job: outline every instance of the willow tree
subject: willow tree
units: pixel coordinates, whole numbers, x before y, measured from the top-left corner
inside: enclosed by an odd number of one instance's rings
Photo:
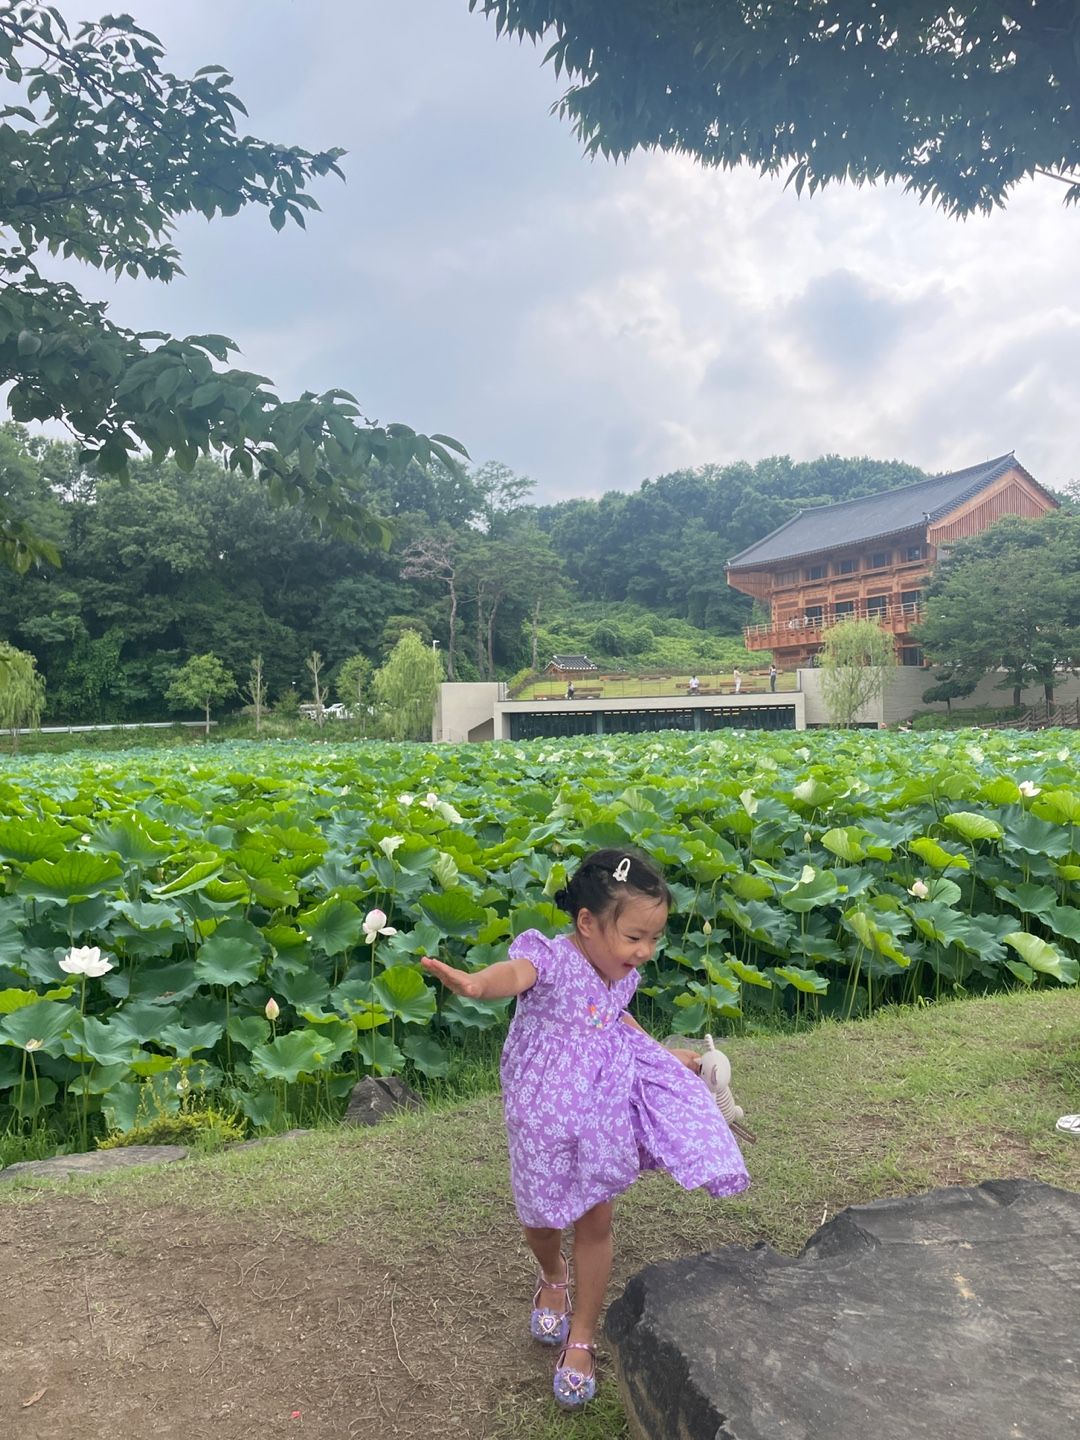
[[[415,631],[407,630],[398,641],[385,663],[374,675],[373,688],[381,728],[388,739],[407,740],[430,740],[438,687],[443,678],[443,667],[437,651],[428,647]]]
[[[893,637],[875,621],[855,619],[840,622],[825,632],[819,662],[822,673],[822,691],[825,704],[833,724],[840,726],[850,726],[859,712],[881,698],[889,676],[896,663]]]
[[[20,727],[37,728],[45,698],[45,680],[37,670],[35,657],[6,643],[0,643],[0,726],[11,730],[13,752],[17,752]]]

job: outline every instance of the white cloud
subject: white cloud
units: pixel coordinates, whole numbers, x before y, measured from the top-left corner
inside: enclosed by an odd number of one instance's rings
[[[959,467],[1011,448],[1045,484],[1061,484],[1073,475],[1078,433],[1073,379],[1080,367],[1080,214],[1060,207],[1060,185],[1029,184],[1004,212],[957,223],[894,189],[836,189],[808,198],[746,171],[708,171],[679,156],[641,155],[618,167],[585,161],[566,125],[547,113],[561,86],[532,49],[503,40],[461,0],[378,0],[236,3],[130,0],[135,17],[161,34],[177,73],[214,59],[234,68],[254,133],[296,143],[345,147],[348,186],[324,182],[308,232],[273,236],[261,214],[180,229],[187,278],[168,288],[92,281],[87,288],[114,298],[114,319],[140,326],[225,331],[242,342],[244,365],[275,377],[281,392],[340,385],[357,393],[371,413],[459,435],[477,459],[496,458],[536,478],[541,499],[629,486],[668,469],[786,452],[803,459],[828,451],[900,458],[934,469]]]

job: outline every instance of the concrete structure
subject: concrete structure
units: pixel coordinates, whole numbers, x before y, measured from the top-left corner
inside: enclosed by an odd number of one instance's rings
[[[831,724],[822,694],[822,671],[809,668],[797,671],[797,691],[716,696],[667,695],[636,699],[508,700],[506,686],[500,682],[444,683],[440,688],[433,724],[433,741],[458,743],[502,739],[513,740],[589,734],[647,733],[672,729],[698,733],[730,728],[799,730]],[[856,716],[857,725],[895,724],[920,711],[946,712],[945,703],[925,704],[921,693],[934,682],[926,669],[899,667],[890,675],[883,698]],[[1000,675],[991,672],[984,677],[970,697],[953,702],[952,712],[960,717],[965,710],[1009,705],[1012,692],[996,688]],[[1080,676],[1061,676],[1054,695],[1058,704],[1080,703]],[[1043,687],[1035,686],[1022,692],[1024,706],[1042,705]]]
[[[932,671],[920,668],[899,667],[890,675],[883,698],[856,716],[856,724],[894,724],[907,719],[917,712],[945,713],[948,707],[942,702],[928,704],[922,701],[922,692],[934,683]],[[1001,675],[995,671],[984,676],[970,696],[952,702],[952,713],[960,718],[966,710],[1006,707],[1012,703],[1012,691],[997,688]],[[813,727],[831,724],[821,691],[822,673],[820,669],[809,668],[798,671],[798,683],[805,696],[806,725]],[[1080,699],[1080,676],[1061,675],[1055,689],[1055,703],[1071,705]],[[1040,683],[1022,691],[1021,702],[1024,707],[1042,706],[1044,700],[1043,689]]]

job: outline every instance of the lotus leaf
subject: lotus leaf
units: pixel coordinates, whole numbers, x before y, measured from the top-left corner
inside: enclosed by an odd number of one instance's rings
[[[193,1026],[187,1026],[180,1024],[173,1024],[163,1027],[155,1041],[162,1046],[175,1052],[177,1059],[189,1059],[195,1051],[212,1049],[222,1037],[224,1029],[221,1025],[209,1023]]]
[[[214,935],[199,948],[195,963],[195,975],[203,983],[227,987],[252,983],[257,977],[262,966],[262,955],[258,948],[250,942],[239,938],[219,937]]]
[[[442,1078],[450,1073],[450,1054],[436,1041],[427,1034],[410,1034],[403,1040],[401,1048],[403,1053],[416,1069],[430,1078]]]
[[[996,839],[1001,838],[1004,832],[1002,826],[996,821],[987,816],[971,812],[957,811],[944,816],[943,824],[969,842]]]
[[[268,1079],[294,1083],[303,1074],[315,1074],[331,1062],[325,1060],[326,1048],[323,1038],[313,1028],[305,1028],[274,1039],[251,1051],[251,1062],[256,1072]]]
[[[43,1000],[20,1008],[0,1019],[0,1043],[15,1044],[25,1049],[28,1043],[37,1042],[48,1054],[60,1054],[60,1039],[80,1017],[77,1007],[52,1001]]]
[[[381,1074],[391,1074],[401,1069],[405,1056],[388,1035],[370,1033],[359,1038],[357,1045],[358,1052],[366,1065],[375,1072]]]
[[[459,937],[472,933],[487,920],[486,912],[464,888],[460,886],[440,893],[429,893],[421,896],[418,903],[430,920],[438,926],[443,934]]]
[[[1031,934],[1023,932],[1012,932],[1003,937],[1005,942],[1018,953],[1023,961],[1034,970],[1049,975],[1063,983],[1073,985],[1080,979],[1080,964],[1074,958],[1063,955],[1057,947]]]
[[[220,874],[224,864],[223,860],[217,859],[202,859],[189,864],[183,872],[167,883],[159,887],[153,892],[155,897],[183,895],[204,888],[209,882]]]
[[[920,857],[934,869],[945,870],[949,868],[970,869],[970,864],[965,854],[950,852],[929,836],[922,836],[909,841],[909,849]]]
[[[376,999],[386,1010],[407,1023],[423,1024],[430,1020],[436,1011],[436,998],[434,989],[427,985],[420,970],[403,967],[396,967],[385,972],[373,982],[373,991]]]
[[[69,852],[55,861],[45,859],[36,861],[26,866],[17,882],[18,892],[40,902],[69,904],[118,887],[122,876],[121,866],[113,859],[81,852]]]
[[[326,954],[331,957],[345,953],[356,945],[363,933],[363,912],[351,901],[331,898],[315,909],[302,913],[299,918],[310,940]]]
[[[800,992],[822,995],[828,992],[828,980],[813,971],[793,966],[772,967],[770,973],[775,980],[788,984]]]

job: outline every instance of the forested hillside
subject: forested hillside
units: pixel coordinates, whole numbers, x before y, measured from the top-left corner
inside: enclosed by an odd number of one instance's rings
[[[385,552],[320,533],[314,521],[290,509],[275,510],[259,483],[202,460],[187,474],[174,464],[135,463],[130,485],[83,469],[75,446],[29,439],[22,428],[0,427],[0,499],[62,552],[62,568],[0,574],[0,638],[34,654],[47,682],[46,717],[74,721],[149,718],[167,713],[164,695],[174,670],[192,655],[212,651],[239,677],[257,652],[263,655],[270,698],[306,685],[304,657],[320,650],[328,677],[351,655],[362,653],[378,665],[406,627],[439,644],[447,671],[458,680],[510,675],[556,648],[586,648],[601,663],[703,663],[735,649],[750,602],[725,586],[724,561],[803,507],[904,484],[922,473],[907,465],[830,457],[799,465],[785,458],[679,472],[644,482],[636,491],[546,506],[530,505],[531,482],[496,464],[465,472],[376,472],[368,504],[392,523],[393,541]]]

